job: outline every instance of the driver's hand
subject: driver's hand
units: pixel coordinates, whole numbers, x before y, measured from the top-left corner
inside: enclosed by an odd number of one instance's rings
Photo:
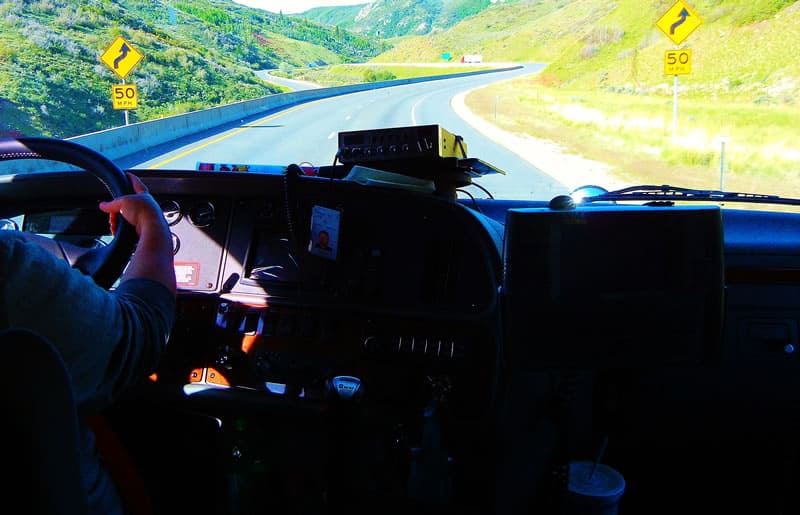
[[[135,251],[121,279],[122,282],[137,278],[151,279],[160,282],[174,294],[176,290],[176,281],[174,271],[172,240],[168,224],[160,207],[141,180],[129,172],[128,175],[135,193],[118,197],[110,201],[100,203],[98,208],[109,214],[112,233],[116,234],[119,214],[134,227],[139,238]]]
[[[162,211],[154,198],[150,195],[146,186],[137,176],[127,173],[135,193],[118,197],[110,201],[101,202],[98,207],[109,215],[109,221],[112,234],[116,235],[117,225],[117,217],[119,213],[135,228],[137,235],[141,236],[143,228],[161,225],[167,226]]]

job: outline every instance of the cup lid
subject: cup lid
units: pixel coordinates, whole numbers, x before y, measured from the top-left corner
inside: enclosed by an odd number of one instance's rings
[[[617,471],[611,467],[601,464],[596,465],[590,461],[577,461],[570,463],[568,489],[569,491],[580,495],[594,497],[618,497],[624,492],[625,486],[625,481],[622,475]],[[594,474],[591,473],[594,467]]]

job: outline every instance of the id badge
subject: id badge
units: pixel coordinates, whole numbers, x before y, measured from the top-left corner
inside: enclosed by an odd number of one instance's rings
[[[312,208],[311,227],[311,238],[308,249],[310,253],[331,260],[335,260],[337,256],[340,222],[340,211],[320,206],[315,206]]]

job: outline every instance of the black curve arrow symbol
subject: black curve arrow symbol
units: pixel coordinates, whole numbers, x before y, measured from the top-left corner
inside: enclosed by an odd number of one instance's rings
[[[117,69],[120,62],[125,59],[130,49],[127,45],[128,44],[123,43],[120,49],[120,55],[113,61],[113,65],[114,69]]]
[[[675,29],[686,21],[687,18],[690,14],[686,8],[683,8],[679,15],[680,19],[670,26],[670,35],[674,34]]]

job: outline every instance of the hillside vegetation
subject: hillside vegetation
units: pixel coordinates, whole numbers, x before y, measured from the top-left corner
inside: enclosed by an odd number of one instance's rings
[[[550,62],[542,78],[550,84],[574,87],[627,88],[634,90],[661,90],[672,81],[663,75],[664,51],[675,47],[656,26],[656,22],[673,4],[674,0],[619,0],[612,2],[601,0],[522,0],[513,4],[495,4],[478,15],[466,19],[450,30],[424,37],[406,39],[376,58],[372,62],[438,61],[445,52],[455,56],[463,54],[482,54],[485,61]],[[698,0],[690,3],[705,22],[681,44],[694,52],[693,72],[685,79],[687,91],[705,95],[712,93],[727,95],[767,94],[772,101],[783,95],[795,96],[787,100],[795,102],[800,83],[800,61],[795,57],[800,45],[800,7],[797,2],[785,0]]]
[[[490,0],[376,0],[362,5],[338,7],[323,7],[311,9],[301,14],[304,18],[324,24],[336,26],[361,34],[384,38],[392,38],[413,35],[424,35],[451,27],[465,18],[479,13],[491,5]]]
[[[0,134],[36,134],[65,137],[101,130],[122,124],[122,115],[111,108],[111,86],[122,81],[98,59],[117,36],[123,36],[144,58],[126,79],[139,89],[140,108],[130,113],[133,120],[144,120],[279,93],[281,89],[255,78],[253,70],[289,65],[326,64],[362,61],[388,48],[376,40],[305,20],[277,15],[237,5],[229,0],[200,0],[164,2],[145,0],[35,1],[13,0],[0,3]]]
[[[680,46],[692,50],[692,72],[679,78],[679,114],[673,130],[673,76],[664,76],[664,52],[675,47],[655,23],[673,4],[673,0],[621,0],[527,1],[512,5],[496,5],[444,32],[423,38],[409,38],[373,60],[379,62],[441,59],[442,52],[481,53],[486,61],[521,61],[550,63],[541,74],[485,88],[468,95],[467,105],[491,121],[513,132],[556,141],[565,149],[612,165],[614,176],[627,182],[653,182],[800,195],[800,130],[800,61],[796,55],[800,45],[800,2],[781,0],[700,0],[689,2],[705,21]],[[722,164],[723,141],[726,154]]]

